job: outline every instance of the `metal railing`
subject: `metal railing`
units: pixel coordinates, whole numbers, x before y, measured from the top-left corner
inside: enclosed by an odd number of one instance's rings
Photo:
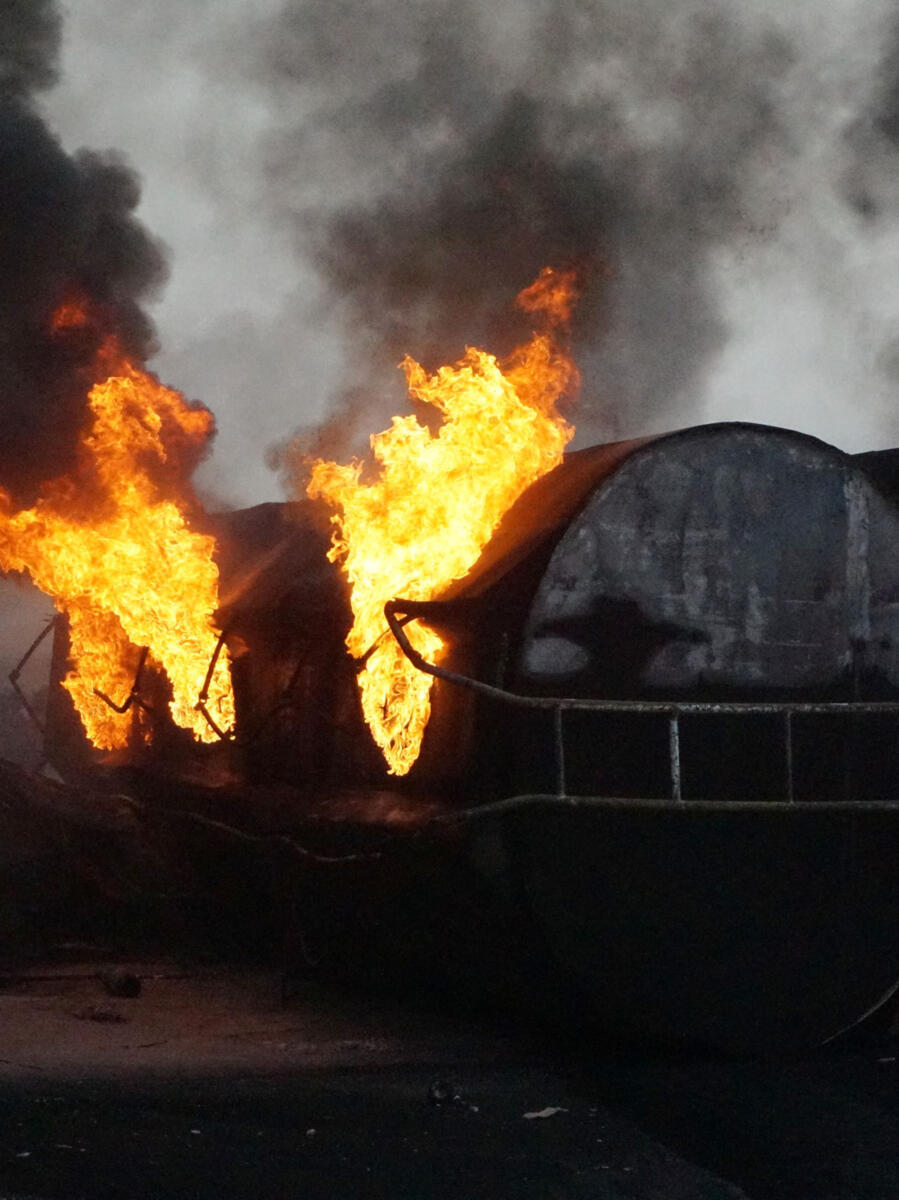
[[[477,680],[427,661],[410,642],[403,627],[417,618],[425,619],[446,608],[441,603],[395,600],[384,605],[388,628],[408,659],[418,670],[454,685],[514,707],[551,712],[555,766],[555,796],[568,798],[564,736],[564,715],[571,712],[616,713],[644,716],[667,716],[670,799],[677,803],[684,803],[680,719],[684,716],[766,715],[781,717],[784,749],[784,789],[787,802],[795,802],[794,773],[793,717],[797,715],[826,715],[899,714],[899,701],[795,702],[728,702],[619,700],[523,695]],[[250,733],[239,738],[235,729],[222,730],[208,709],[209,688],[227,636],[224,630],[217,639],[196,706],[220,741],[245,744],[255,741],[272,718],[282,709],[296,706],[297,700],[293,694],[300,665],[281,696]],[[8,677],[38,730],[45,728],[17,683],[24,666],[61,618],[56,617],[40,632]],[[147,657],[147,648],[141,648],[131,692],[121,706],[97,689],[94,693],[119,714],[136,705],[152,713],[151,707],[139,696],[140,681]]]
[[[571,712],[618,713],[667,716],[671,800],[677,803],[684,803],[680,729],[680,717],[687,715],[768,715],[782,717],[784,739],[784,781],[786,802],[794,803],[793,719],[794,715],[816,715],[899,714],[899,701],[867,702],[720,702],[616,700],[522,695],[476,680],[427,661],[409,641],[403,626],[416,617],[426,618],[438,608],[426,602],[394,600],[385,604],[385,616],[390,630],[408,659],[416,668],[432,676],[511,706],[552,712],[555,759],[555,794],[562,799],[568,797],[566,773],[563,716]]]
[[[295,707],[297,703],[294,692],[303,663],[298,663],[292,677],[281,695],[247,735],[239,738],[235,729],[222,729],[208,708],[210,686],[227,637],[226,629],[218,637],[211,655],[206,675],[194,708],[200,713],[220,741],[243,745],[249,744],[256,740],[273,717],[286,708]],[[31,721],[41,735],[45,735],[45,723],[38,715],[19,683],[22,671],[43,642],[66,619],[58,614],[49,621],[32,642],[8,677],[11,684]],[[119,703],[103,691],[94,688],[92,692],[117,714],[124,714],[134,706],[153,716],[155,709],[141,696],[141,683],[149,654],[149,648],[145,646],[138,649],[138,660],[129,693],[123,702]]]

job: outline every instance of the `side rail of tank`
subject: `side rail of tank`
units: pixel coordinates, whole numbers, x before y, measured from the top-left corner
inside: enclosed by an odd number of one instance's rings
[[[473,679],[427,661],[411,644],[403,628],[410,620],[438,613],[443,606],[439,603],[397,600],[385,604],[385,618],[392,634],[411,663],[422,672],[509,705],[551,712],[553,721],[556,797],[568,799],[564,742],[564,715],[570,712],[628,713],[636,715],[666,715],[668,719],[668,747],[671,801],[684,804],[681,759],[680,717],[687,715],[715,716],[726,715],[772,715],[781,717],[784,746],[784,800],[794,804],[793,717],[799,715],[895,714],[899,719],[899,701],[859,702],[715,702],[614,700],[522,695]]]
[[[238,738],[235,729],[222,729],[209,711],[207,703],[212,679],[227,638],[226,630],[220,633],[215,645],[195,708],[204,718],[219,740],[245,745],[254,742],[273,718],[283,709],[295,706],[294,690],[302,664],[298,664],[293,675],[277,700],[247,735]],[[58,614],[51,618],[34,639],[7,677],[25,712],[39,734],[45,734],[45,721],[37,712],[19,682],[25,667],[44,641],[66,620]],[[149,647],[140,647],[133,681],[127,697],[120,703],[104,692],[95,688],[93,693],[116,713],[124,714],[134,705],[153,715],[153,706],[141,695],[141,682],[148,659]]]

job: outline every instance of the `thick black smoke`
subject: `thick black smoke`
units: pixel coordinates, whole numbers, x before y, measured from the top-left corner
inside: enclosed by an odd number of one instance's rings
[[[390,367],[407,351],[432,366],[458,357],[467,342],[503,352],[527,330],[511,314],[513,297],[547,264],[578,266],[589,283],[573,332],[584,384],[576,423],[592,441],[678,424],[686,413],[696,420],[695,395],[702,373],[726,336],[710,264],[717,246],[754,234],[750,181],[770,154],[788,152],[777,114],[777,91],[793,60],[787,43],[767,31],[676,4],[598,0],[500,0],[495,4],[447,0],[423,5],[407,0],[291,0],[267,41],[266,77],[284,112],[294,103],[302,118],[270,149],[270,180],[283,205],[292,209],[301,253],[312,256],[362,353],[358,373],[328,434],[350,429],[375,363]]]
[[[36,93],[53,83],[60,35],[59,15],[54,0],[9,0],[0,7],[0,485],[20,503],[30,502],[40,482],[70,468],[77,434],[83,423],[94,352],[103,334],[116,334],[128,353],[141,360],[152,350],[153,329],[138,303],[162,282],[166,273],[164,255],[134,216],[140,193],[135,175],[114,154],[66,153],[46,126],[36,106]],[[86,300],[92,317],[89,326],[52,333],[52,315],[62,303],[76,298]]]

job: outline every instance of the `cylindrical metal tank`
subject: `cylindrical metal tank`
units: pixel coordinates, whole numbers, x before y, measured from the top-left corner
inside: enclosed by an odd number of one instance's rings
[[[644,700],[824,702],[897,699],[899,684],[899,509],[857,460],[815,438],[779,428],[731,423],[697,427],[659,438],[577,452],[527,492],[509,513],[470,577],[448,591],[438,616],[481,679],[526,694]],[[898,768],[896,718],[804,715],[795,720],[794,772],[798,794],[833,799],[869,794],[893,796]],[[694,798],[754,798],[780,795],[784,786],[782,727],[774,717],[724,716],[712,720],[696,717],[683,720],[684,785]],[[669,768],[665,717],[579,713],[566,723],[571,785],[581,794],[651,796],[668,794]],[[482,733],[474,774],[494,794],[553,790],[546,714],[509,713],[484,700],[468,700]]]

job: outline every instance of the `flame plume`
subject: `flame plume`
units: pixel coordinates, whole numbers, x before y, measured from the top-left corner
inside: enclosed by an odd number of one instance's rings
[[[69,619],[72,665],[64,681],[90,740],[101,749],[123,748],[128,742],[133,718],[114,712],[95,692],[125,700],[131,687],[140,647],[148,647],[148,662],[164,671],[173,689],[170,709],[173,720],[203,742],[216,738],[195,707],[216,639],[212,616],[218,605],[218,569],[213,560],[214,539],[188,528],[185,501],[164,496],[159,480],[167,473],[176,479],[180,460],[210,437],[214,420],[208,410],[190,407],[179,393],[167,388],[128,361],[109,338],[98,353],[98,367],[109,376],[90,390],[87,403],[93,420],[80,437],[77,471],[45,485],[35,507],[14,512],[10,497],[0,489],[0,570],[25,572]],[[226,728],[233,723],[233,702],[227,662],[220,659],[210,693],[217,718]],[[69,303],[57,311],[53,328],[60,332],[86,324],[88,317]]]
[[[385,638],[384,604],[392,598],[429,600],[471,569],[506,510],[530,484],[558,464],[574,430],[556,410],[557,401],[578,384],[577,370],[558,344],[557,331],[567,323],[576,296],[575,273],[545,268],[536,282],[519,294],[519,307],[539,315],[549,332],[536,333],[503,364],[487,352],[469,347],[456,366],[443,366],[432,376],[408,356],[402,363],[411,396],[434,407],[443,417],[435,435],[414,416],[394,417],[389,429],[370,438],[373,456],[381,470],[373,484],[361,482],[362,463],[344,465],[320,460],[314,463],[307,494],[326,500],[335,507],[331,561],[340,561],[350,582],[354,622],[345,642],[352,656],[367,659],[358,677],[364,716],[392,774],[405,775],[417,759],[430,712],[431,677],[415,670],[392,638]],[[419,620],[408,627],[410,642],[428,659],[438,662],[446,649],[443,639]]]

